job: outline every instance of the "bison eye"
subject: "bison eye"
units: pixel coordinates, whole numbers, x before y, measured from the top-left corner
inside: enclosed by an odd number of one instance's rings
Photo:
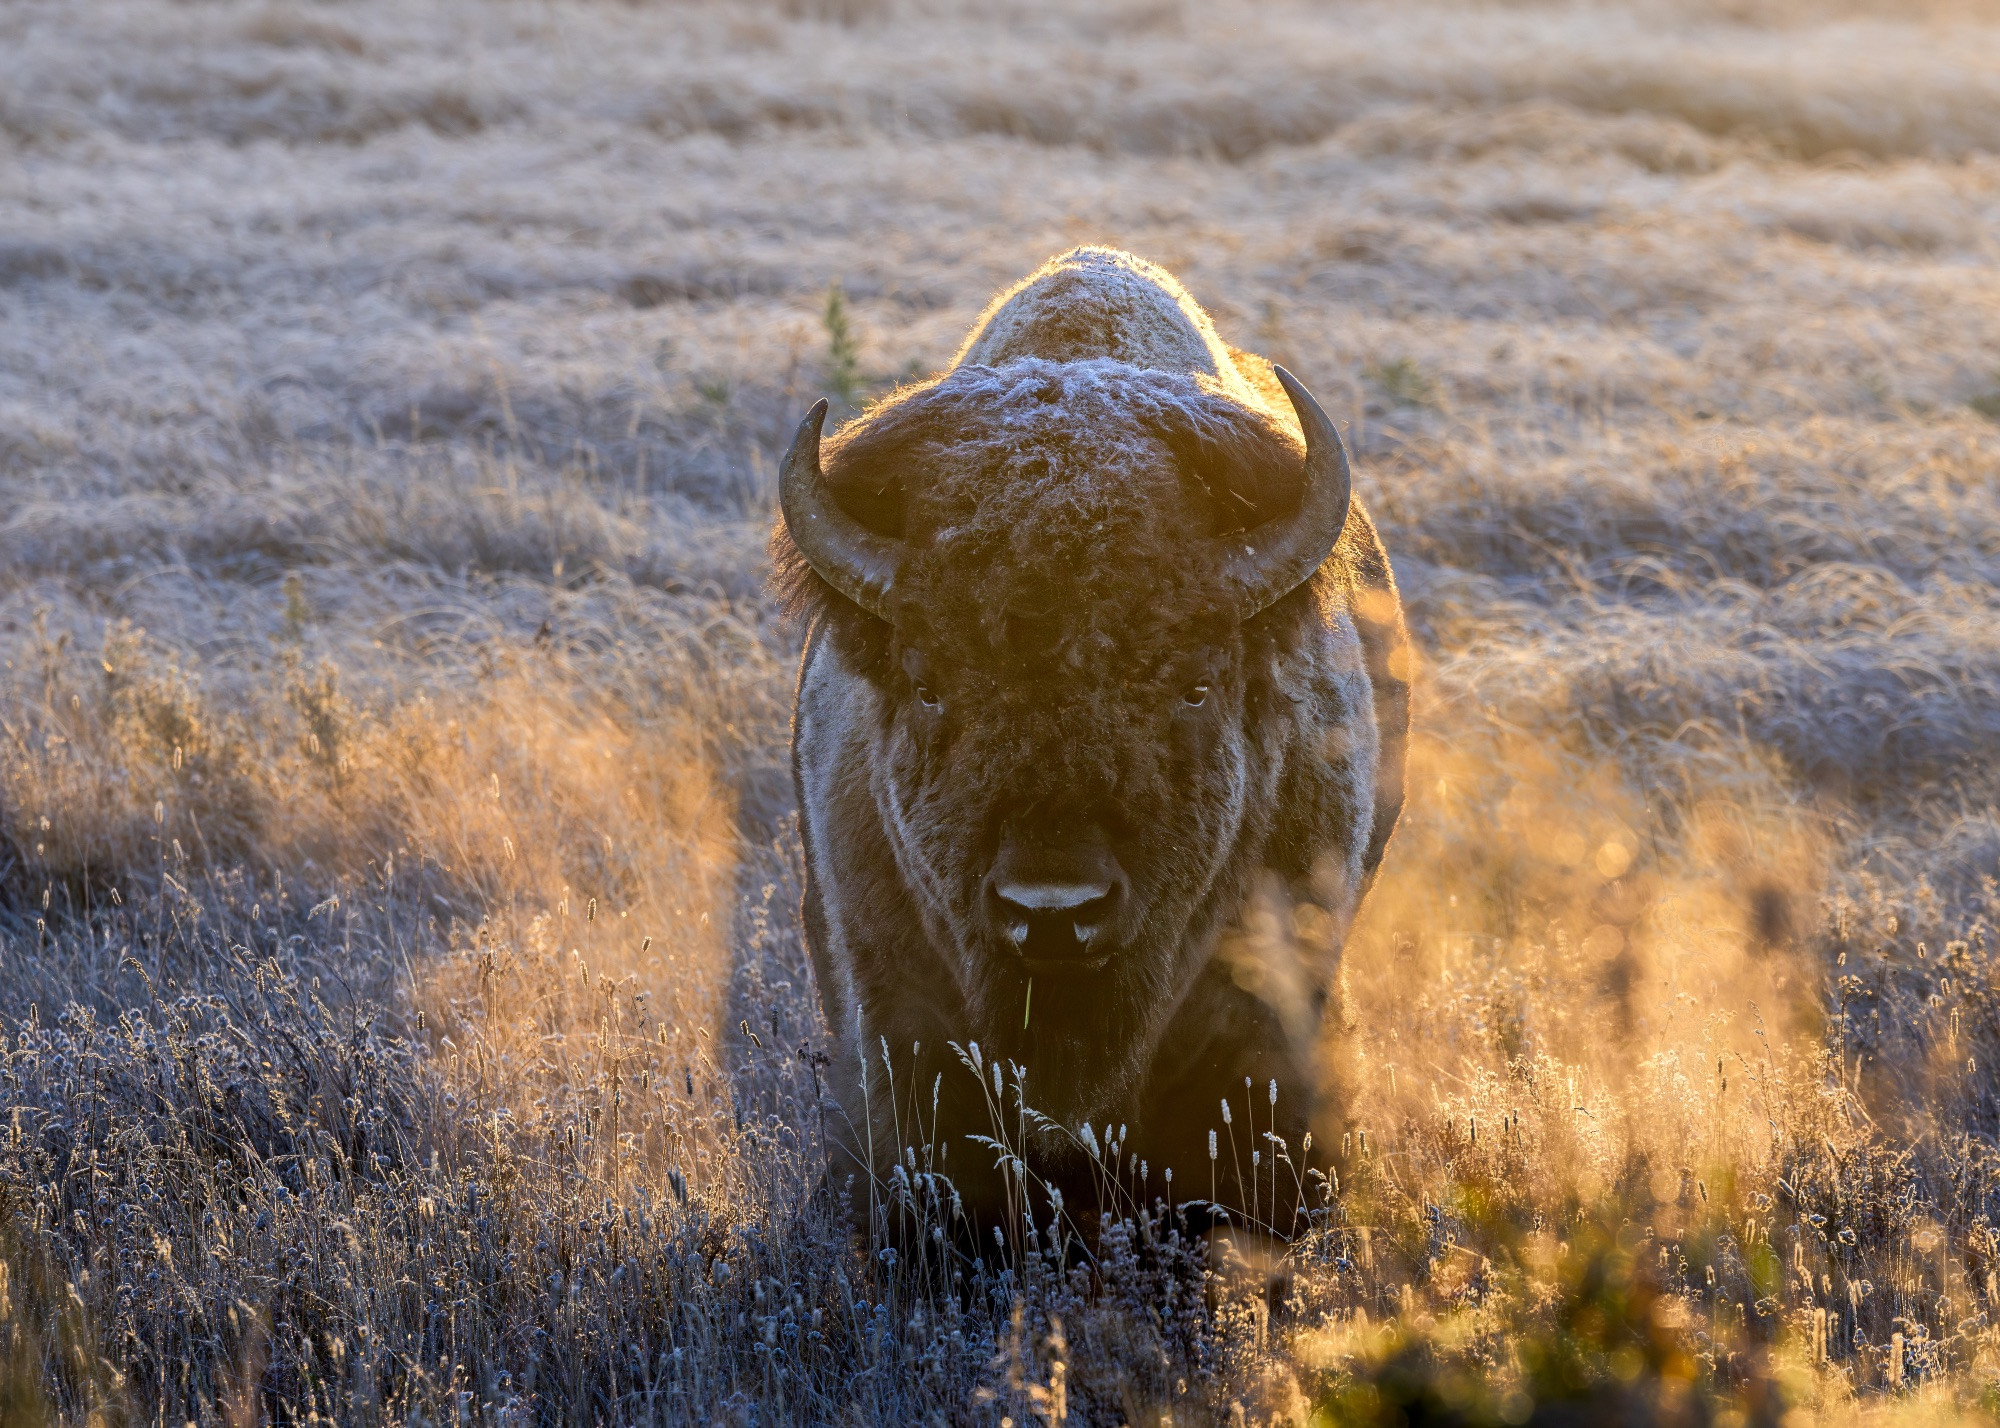
[[[941,701],[931,688],[919,682],[915,687],[915,692],[920,704],[929,709],[935,709],[939,707]]]
[[[1207,700],[1209,692],[1209,686],[1205,683],[1192,685],[1183,694],[1184,703],[1190,707],[1201,707]]]

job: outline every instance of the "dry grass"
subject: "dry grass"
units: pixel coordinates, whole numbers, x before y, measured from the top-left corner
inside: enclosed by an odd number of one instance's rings
[[[2000,11],[1982,1],[1632,0],[1632,4],[824,3],[17,4],[0,14],[0,1420],[1027,1423],[1955,1420],[1999,1403],[2000,849],[2000,284]],[[1255,1249],[1190,1242],[1170,1207],[1206,1191],[1127,1164],[1103,1126],[1104,1196],[979,1259],[949,1256],[950,1200],[908,1086],[911,1157],[873,1189],[902,1250],[852,1241],[824,1167],[816,1069],[825,1037],[800,944],[784,744],[796,634],[774,624],[761,587],[774,451],[812,394],[865,395],[942,361],[992,290],[1073,241],[1128,245],[1176,269],[1234,338],[1292,365],[1346,423],[1420,635],[1422,700],[1409,814],[1348,956],[1347,1030],[1326,1051],[1352,1110],[1338,1184],[1299,1184],[1269,1155],[1270,1195],[1316,1212],[1268,1296]],[[1219,1155],[1262,1155],[1254,1093],[1217,1127]]]

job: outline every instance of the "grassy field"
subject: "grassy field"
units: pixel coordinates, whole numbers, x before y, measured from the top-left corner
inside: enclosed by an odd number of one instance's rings
[[[2000,1402],[2000,9],[1975,1],[1638,0],[1614,3],[782,0],[766,3],[14,0],[0,10],[0,1422],[1119,1424],[1956,1421]],[[1081,241],[1124,245],[1175,270],[1236,342],[1286,362],[1342,425],[1410,607],[1420,700],[1409,809],[1346,961],[1348,1029],[1326,1047],[1351,1109],[1338,1186],[1271,1182],[1318,1212],[1266,1296],[1264,1269],[1181,1235],[1166,1187],[1105,1152],[1107,1200],[1129,1215],[1078,1256],[1085,1206],[982,1262],[945,1263],[921,1146],[882,1188],[915,1228],[899,1253],[853,1240],[823,1175],[819,1013],[796,927],[797,851],[785,749],[796,644],[763,589],[776,453],[817,394],[859,403],[944,361],[992,291]],[[1255,1097],[1221,1133],[1224,1156],[1256,1148]]]

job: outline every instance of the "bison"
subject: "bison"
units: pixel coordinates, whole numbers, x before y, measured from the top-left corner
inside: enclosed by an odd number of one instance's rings
[[[1336,996],[1341,944],[1400,815],[1408,715],[1408,657],[1397,589],[1374,527],[1353,495],[1342,440],[1311,394],[1282,368],[1222,343],[1205,311],[1163,269],[1115,249],[1080,248],[1053,259],[991,303],[944,372],[896,392],[823,440],[824,401],[806,415],[782,464],[773,557],[781,595],[806,626],[791,751],[805,855],[803,926],[833,1044],[834,1169],[879,1184],[914,1146],[930,1146],[974,1217],[997,1218],[1010,1202],[993,1167],[991,1086],[959,1064],[968,1042],[1022,1070],[1026,1101],[1047,1118],[1022,1149],[1031,1172],[1078,1203],[1096,1170],[1085,1125],[1120,1126],[1125,1155],[1182,1194],[1250,1202],[1253,1147],[1271,1172],[1274,1133],[1290,1148],[1278,1199],[1290,1205],[1321,1095],[1316,1042]],[[1236,1147],[1211,1158],[1227,1099]]]

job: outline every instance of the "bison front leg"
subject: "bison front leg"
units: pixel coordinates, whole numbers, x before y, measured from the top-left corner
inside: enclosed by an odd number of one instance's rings
[[[990,1248],[994,1229],[1011,1239],[1019,1230],[1032,1197],[1033,1177],[1018,1158],[1021,1140],[1032,1133],[1018,1109],[1017,1089],[1002,1077],[999,1091],[993,1086],[992,1062],[981,1055],[975,1068],[970,1046],[931,1029],[931,1035],[893,1040],[878,1032],[865,1047],[848,1047],[843,1068],[845,1091],[829,1109],[827,1128],[834,1189],[845,1199],[857,1229],[909,1253],[950,1243],[960,1252],[981,1253]]]
[[[1164,1185],[1163,1171],[1171,1168],[1175,1203],[1200,1201],[1196,1218],[1289,1238],[1305,1228],[1307,1212],[1320,1206],[1327,1162],[1324,1145],[1312,1143],[1309,1132],[1320,1111],[1322,1076],[1314,1053],[1319,1018],[1304,1026],[1237,982],[1231,963],[1219,958],[1209,965],[1162,1040],[1144,1100],[1142,1131],[1133,1140],[1151,1160],[1154,1185]]]
[[[1323,1135],[1316,1144],[1310,1128],[1323,1112],[1320,1070],[1315,1052],[1317,1021],[1308,1030],[1239,983],[1228,961],[1213,962],[1165,1037],[1146,1101],[1143,1146],[1154,1158],[1151,1183],[1158,1188],[1170,1166],[1174,1201],[1192,1230],[1204,1239],[1211,1306],[1226,1300],[1259,1304],[1263,1312],[1282,1313],[1292,1285],[1285,1246],[1311,1224],[1310,1213],[1324,1204],[1329,1164]]]

